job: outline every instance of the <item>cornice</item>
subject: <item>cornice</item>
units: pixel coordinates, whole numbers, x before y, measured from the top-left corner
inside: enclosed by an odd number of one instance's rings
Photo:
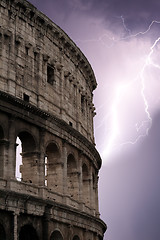
[[[53,39],[57,40],[57,46],[61,49],[62,53],[67,55],[69,52],[70,58],[76,66],[82,73],[82,68],[86,79],[87,84],[90,86],[92,92],[97,86],[97,84],[95,76],[92,68],[89,62],[85,56],[78,47],[65,32],[45,15],[41,12],[34,6],[32,4],[25,0],[2,0],[0,4],[2,6],[6,5],[9,11],[10,16],[14,18],[18,16],[22,18],[25,22],[26,21],[31,25],[36,25],[36,26],[43,36],[46,35],[50,40],[54,42]]]
[[[35,116],[37,116],[41,118],[46,121],[46,120],[51,122],[58,127],[58,128],[63,130],[75,138],[84,145],[85,145],[90,152],[94,157],[95,158],[99,169],[100,169],[102,161],[100,156],[94,145],[90,142],[80,133],[75,129],[65,122],[64,120],[60,119],[52,114],[47,113],[47,112],[36,107],[29,103],[15,97],[5,92],[1,91],[0,92],[0,100],[2,100],[14,106],[16,106],[22,110],[32,113]]]
[[[60,203],[50,200],[44,199],[40,197],[36,196],[27,195],[23,193],[19,193],[11,190],[1,189],[0,188],[0,192],[1,198],[7,199],[11,199],[11,200],[16,202],[17,204],[19,199],[24,202],[24,208],[27,202],[32,202],[30,203],[42,206],[44,210],[43,215],[45,215],[45,211],[48,210],[53,209],[53,210],[55,209],[58,211],[64,212],[73,215],[82,219],[86,219],[90,222],[95,223],[98,227],[98,225],[103,228],[103,233],[105,232],[107,227],[105,223],[99,218],[82,211],[80,211],[77,209],[70,206],[68,206],[65,204]],[[9,206],[4,206],[5,208],[10,206],[8,205]],[[52,219],[52,217],[50,214],[50,218]],[[7,205],[8,204],[9,201],[7,201]],[[62,219],[61,219],[62,221],[64,220]]]

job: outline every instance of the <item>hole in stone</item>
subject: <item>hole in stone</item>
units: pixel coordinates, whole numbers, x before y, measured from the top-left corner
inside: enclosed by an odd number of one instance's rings
[[[29,102],[29,96],[28,95],[24,93],[23,96],[23,100],[27,102]]]

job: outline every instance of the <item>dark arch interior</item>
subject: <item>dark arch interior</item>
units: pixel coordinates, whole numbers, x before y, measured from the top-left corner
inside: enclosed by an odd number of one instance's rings
[[[35,140],[34,139],[32,135],[27,132],[21,132],[18,136],[20,139],[22,143],[22,151],[25,152],[30,152],[35,150],[36,148]]]
[[[49,143],[46,149],[46,153],[48,157],[52,156],[53,154],[54,158],[56,157],[59,157],[60,155],[59,150],[56,144],[54,143]]]
[[[53,171],[54,169],[54,165],[52,164],[58,163],[60,158],[60,153],[58,148],[56,144],[54,143],[49,143],[46,149],[46,165],[49,165],[47,166],[48,172],[49,174],[49,171]]]
[[[22,227],[19,234],[19,240],[38,240],[38,237],[35,229],[30,225],[26,225]]]
[[[4,228],[2,224],[0,224],[0,240],[6,240],[6,236]]]
[[[3,139],[4,138],[4,134],[3,129],[0,125],[0,139]]]
[[[63,240],[63,238],[60,232],[58,231],[54,231],[51,236],[50,240]]]
[[[75,236],[74,236],[72,240],[80,240],[80,239],[77,235]]]
[[[76,162],[74,156],[71,154],[69,154],[67,160],[67,170],[68,172],[72,172],[73,169],[76,169]]]
[[[83,179],[88,177],[88,168],[86,164],[83,164],[82,169]]]

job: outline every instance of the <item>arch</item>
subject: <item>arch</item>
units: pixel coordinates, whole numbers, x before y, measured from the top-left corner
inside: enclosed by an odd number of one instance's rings
[[[61,233],[59,232],[61,231],[55,230],[51,235],[50,240],[63,240],[63,237]]]
[[[39,177],[38,168],[38,162],[39,157],[37,152],[36,149],[36,143],[35,139],[32,134],[27,131],[22,131],[17,135],[16,142],[17,142],[16,147],[17,145],[16,154],[16,167],[15,172],[17,180],[20,180],[31,183],[38,184],[38,175]],[[21,179],[18,179],[18,177],[21,177]]]
[[[79,196],[79,182],[78,175],[77,166],[75,158],[73,154],[69,154],[67,158],[67,184],[68,192],[69,196],[77,200],[78,200]]]
[[[28,225],[23,225],[25,226],[21,227],[19,234],[19,240],[37,240],[39,239],[37,233],[35,229],[32,225],[26,224]]]
[[[0,239],[5,240],[6,240],[6,235],[5,230],[2,224],[0,224]]]
[[[49,188],[56,191],[58,190],[61,191],[62,185],[62,175],[63,175],[61,171],[62,166],[58,163],[60,163],[60,156],[61,156],[59,148],[56,142],[50,142],[47,146],[45,152],[46,155],[45,160],[45,185]]]
[[[2,126],[0,124],[0,140],[4,139],[4,132]]]
[[[73,154],[69,154],[67,158],[67,173],[74,172],[72,171],[76,170],[76,162],[75,158]]]
[[[82,190],[83,202],[88,206],[90,203],[90,189],[89,174],[88,168],[86,164],[87,163],[83,163],[82,168],[82,181],[83,185]]]
[[[92,193],[91,202],[93,209],[96,209],[96,177],[94,172],[92,172],[92,187],[91,192],[92,190],[91,195]]]
[[[31,152],[36,150],[36,143],[34,137],[30,133],[26,131],[23,131],[19,133],[18,136],[22,143],[22,152]]]
[[[20,137],[17,137],[16,142],[16,164],[15,175],[17,180],[20,181],[21,181],[22,177],[22,175],[20,171],[20,167],[22,164],[22,154],[21,156],[22,150],[22,143],[20,139],[18,138]]]
[[[87,179],[89,175],[89,173],[87,165],[84,163],[83,162],[82,168],[82,172],[83,180]]]
[[[58,162],[60,157],[60,153],[59,148],[56,143],[52,142],[51,142],[47,145],[46,149],[45,153],[46,152],[47,161],[48,165],[50,165],[51,168],[53,166],[51,165]]]
[[[92,173],[92,181],[93,189],[97,188],[96,187],[96,180],[95,175],[96,174]]]
[[[79,235],[75,235],[72,240],[79,240],[81,239],[77,236]]]

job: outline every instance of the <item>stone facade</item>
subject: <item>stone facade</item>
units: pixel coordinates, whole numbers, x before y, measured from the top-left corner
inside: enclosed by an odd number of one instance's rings
[[[0,239],[7,240],[30,240],[34,239],[45,240],[66,240],[96,240],[103,239],[106,226],[99,216],[98,203],[98,172],[101,166],[101,159],[95,147],[93,128],[94,106],[92,102],[93,98],[93,91],[96,87],[96,80],[92,69],[88,61],[79,49],[63,31],[49,19],[28,2],[23,0],[0,0]],[[19,148],[22,154],[17,155]]]

